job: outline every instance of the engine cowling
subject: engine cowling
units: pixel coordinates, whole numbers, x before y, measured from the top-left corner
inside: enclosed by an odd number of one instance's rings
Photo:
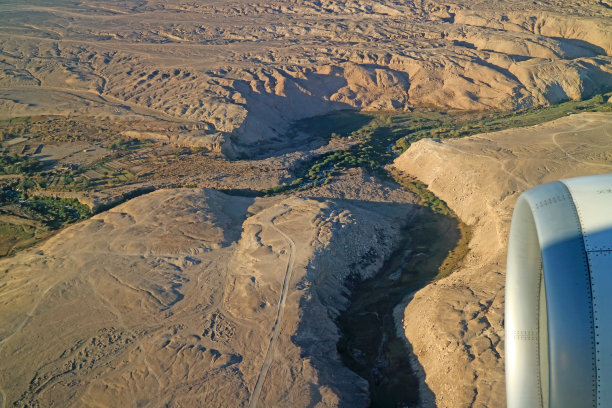
[[[612,295],[612,174],[568,179],[538,186],[523,193],[518,199],[512,219],[507,262],[505,313],[505,356],[507,408],[549,407],[560,408],[598,407],[612,406]]]

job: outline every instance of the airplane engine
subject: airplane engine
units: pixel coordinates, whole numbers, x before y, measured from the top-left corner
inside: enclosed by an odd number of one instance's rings
[[[505,310],[505,359],[507,408],[551,408],[612,407],[612,174],[567,179],[538,186],[523,193],[518,199],[512,219],[507,262]]]

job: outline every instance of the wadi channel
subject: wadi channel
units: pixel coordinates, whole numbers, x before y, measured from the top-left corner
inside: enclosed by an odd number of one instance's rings
[[[547,0],[282,1],[40,0],[27,2],[9,0],[0,3],[0,407],[321,407],[501,407],[505,406],[503,325],[505,250],[512,208],[519,193],[535,185],[566,177],[609,172],[612,167],[612,5],[609,0]]]

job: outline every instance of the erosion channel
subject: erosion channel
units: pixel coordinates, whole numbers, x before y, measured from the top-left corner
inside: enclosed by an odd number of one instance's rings
[[[411,294],[436,278],[441,269],[462,239],[462,231],[455,217],[434,212],[426,207],[422,207],[404,229],[397,247],[375,277],[362,281],[353,280],[350,284],[351,294],[350,306],[336,319],[342,334],[337,346],[344,364],[369,382],[371,403],[371,407],[393,407],[416,406],[419,402],[419,390],[417,378],[410,365],[410,352],[404,339],[398,336],[394,319],[394,308],[404,301],[407,295]]]

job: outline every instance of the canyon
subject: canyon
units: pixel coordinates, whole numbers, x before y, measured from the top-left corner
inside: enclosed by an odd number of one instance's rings
[[[535,185],[567,177],[611,172],[612,164],[612,3],[608,0],[491,1],[435,0],[301,0],[279,1],[94,0],[22,1],[4,0],[0,8],[0,408],[61,406],[360,407],[393,405],[379,396],[410,382],[406,405],[428,407],[504,407],[503,332],[505,249],[513,205],[521,192]]]

